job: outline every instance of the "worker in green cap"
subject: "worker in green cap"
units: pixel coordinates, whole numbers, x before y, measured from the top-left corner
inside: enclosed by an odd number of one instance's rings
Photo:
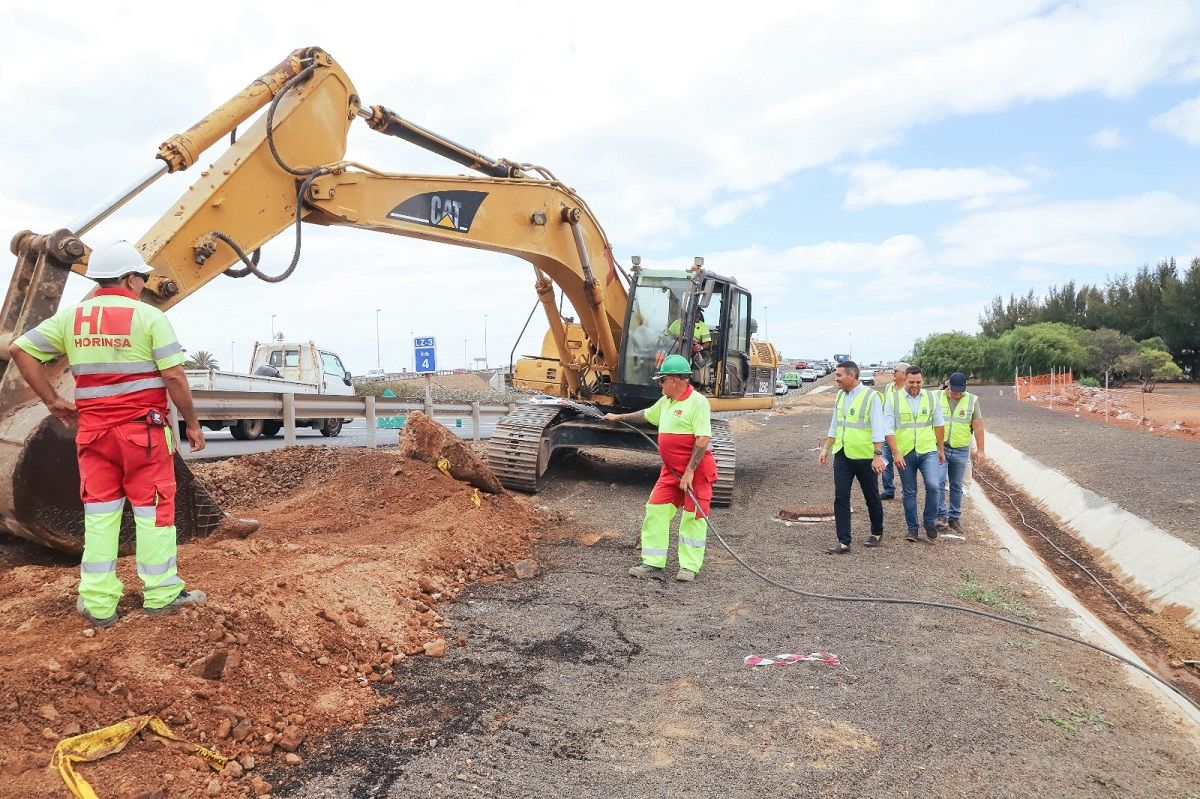
[[[626,414],[605,414],[608,421],[635,422],[647,421],[658,427],[658,445],[663,464],[658,480],[647,503],[641,534],[641,563],[629,570],[629,575],[640,578],[660,578],[667,564],[671,523],[679,509],[683,510],[679,526],[679,570],[675,576],[678,581],[691,582],[701,568],[705,549],[708,514],[717,473],[716,463],[709,446],[712,436],[709,401],[691,386],[692,367],[682,355],[674,354],[665,358],[654,379],[659,381],[663,396],[647,410]]]

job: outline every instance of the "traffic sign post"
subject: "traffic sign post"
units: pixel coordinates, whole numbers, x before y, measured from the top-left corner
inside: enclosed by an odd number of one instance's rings
[[[432,399],[431,374],[436,372],[436,342],[434,337],[418,337],[413,339],[414,351],[414,368],[416,373],[425,375],[425,415],[432,417]]]

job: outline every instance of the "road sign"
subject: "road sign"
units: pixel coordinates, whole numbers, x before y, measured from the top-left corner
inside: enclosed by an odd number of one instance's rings
[[[436,343],[434,337],[419,337],[413,339],[414,347],[414,371],[418,374],[429,374],[437,371],[436,360]]]

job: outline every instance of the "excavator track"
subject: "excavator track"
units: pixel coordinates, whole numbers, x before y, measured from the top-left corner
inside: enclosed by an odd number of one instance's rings
[[[564,411],[561,407],[550,405],[530,405],[521,406],[498,422],[489,441],[487,452],[487,463],[505,488],[524,493],[536,493],[539,479],[549,464],[549,440],[544,433]]]
[[[711,421],[712,435],[711,446],[718,470],[718,477],[713,488],[712,506],[727,507],[732,504],[736,467],[736,451],[732,431],[727,421],[714,419]]]

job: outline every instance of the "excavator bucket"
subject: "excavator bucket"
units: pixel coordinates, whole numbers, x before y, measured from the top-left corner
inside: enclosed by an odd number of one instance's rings
[[[62,230],[43,237],[25,231],[13,238],[11,249],[18,259],[0,316],[0,471],[0,524],[12,534],[68,553],[80,553],[83,547],[83,510],[79,492],[79,478],[73,431],[51,415],[7,359],[8,343],[57,311],[72,263],[80,261],[86,249],[69,231]],[[214,499],[176,453],[176,523],[180,540],[209,534],[225,516]],[[62,359],[54,362],[52,382],[63,396],[73,395],[73,382]],[[121,528],[121,550],[132,551],[135,532],[131,509],[127,505]]]

